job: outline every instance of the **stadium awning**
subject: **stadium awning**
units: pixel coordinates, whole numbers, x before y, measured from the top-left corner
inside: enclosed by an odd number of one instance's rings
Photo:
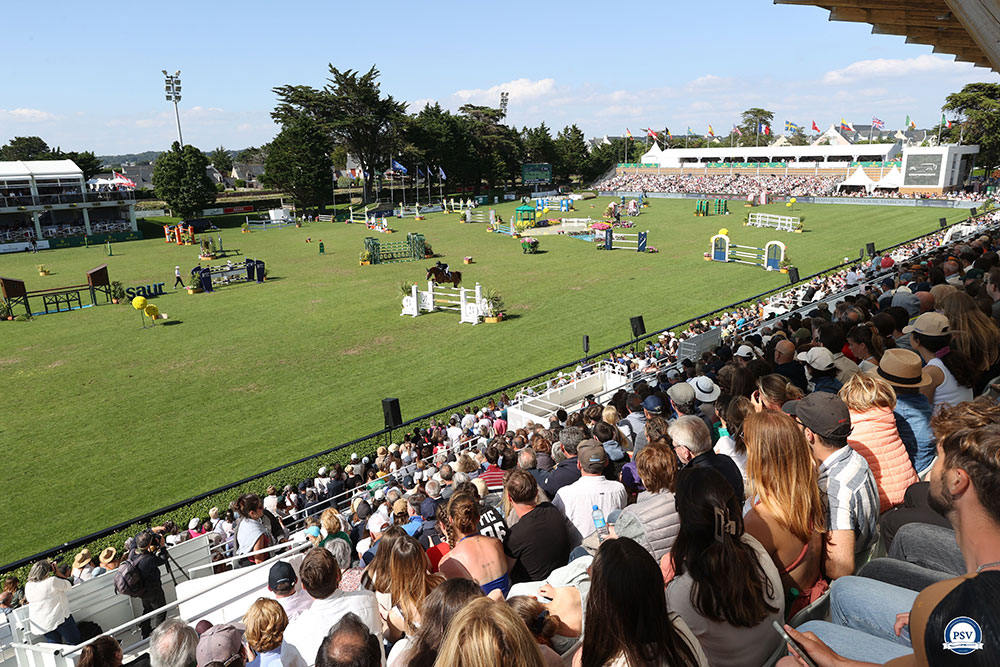
[[[875,186],[875,182],[869,177],[867,175],[861,167],[857,167],[853,173],[849,177],[839,184],[836,187],[838,191],[844,186],[861,186],[865,188],[866,192],[871,192]]]
[[[875,188],[886,189],[899,188],[903,182],[903,178],[901,172],[897,167],[893,167],[890,171],[883,176],[874,186]]]

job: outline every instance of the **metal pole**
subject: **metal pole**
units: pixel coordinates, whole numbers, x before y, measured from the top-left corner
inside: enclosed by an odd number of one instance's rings
[[[181,127],[179,117],[178,103],[176,97],[173,101],[175,112],[176,130],[177,128],[178,141],[181,147],[184,145],[181,132]]]

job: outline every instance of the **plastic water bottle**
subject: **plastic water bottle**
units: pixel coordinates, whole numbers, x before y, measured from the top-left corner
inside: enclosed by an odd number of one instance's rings
[[[603,542],[609,535],[609,531],[606,522],[604,514],[597,505],[593,505],[592,516],[599,542]]]

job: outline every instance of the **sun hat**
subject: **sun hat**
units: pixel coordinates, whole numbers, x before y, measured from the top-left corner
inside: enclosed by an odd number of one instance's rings
[[[88,548],[83,548],[76,556],[73,561],[73,568],[79,568],[93,561],[92,554]]]
[[[916,318],[912,325],[905,326],[902,331],[904,334],[914,332],[928,336],[944,336],[961,332],[950,329],[949,321],[945,315],[935,312],[929,312],[923,314]]]
[[[696,399],[703,403],[710,403],[716,401],[721,394],[721,390],[711,379],[706,376],[700,376],[694,379],[693,387]]]
[[[197,517],[193,517],[188,524],[188,530],[195,530],[199,527],[200,523],[200,519]]]
[[[106,564],[114,561],[117,555],[117,550],[113,547],[108,547],[100,552],[99,559],[100,564]]]
[[[812,368],[819,371],[824,371],[832,369],[835,365],[832,353],[824,347],[813,347],[806,351],[795,356],[796,360],[803,362]]]
[[[872,370],[872,374],[876,375],[895,387],[908,388],[918,388],[928,386],[932,381],[928,372],[924,369],[921,357],[915,352],[899,348],[892,348],[885,351],[877,368]]]

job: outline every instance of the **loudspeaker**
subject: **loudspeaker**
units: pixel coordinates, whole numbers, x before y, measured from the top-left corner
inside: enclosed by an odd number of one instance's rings
[[[798,268],[794,266],[790,266],[788,269],[789,282],[792,284],[799,282],[799,272]]]
[[[589,335],[583,335],[583,350],[585,354],[589,353]]]
[[[943,217],[939,219],[939,225],[942,229],[946,227],[947,227],[947,219]]]
[[[395,428],[401,426],[403,421],[401,417],[400,407],[398,398],[385,398],[381,400],[384,417],[385,428]]]
[[[646,331],[644,325],[643,316],[636,316],[631,318],[630,319],[631,327],[634,338],[637,338],[645,334]]]
[[[866,250],[869,256],[870,257],[874,257],[876,253],[875,243],[870,242],[866,244]]]
[[[976,207],[972,207],[971,209],[970,207],[970,215],[973,216],[973,217],[977,215],[977,209]]]

